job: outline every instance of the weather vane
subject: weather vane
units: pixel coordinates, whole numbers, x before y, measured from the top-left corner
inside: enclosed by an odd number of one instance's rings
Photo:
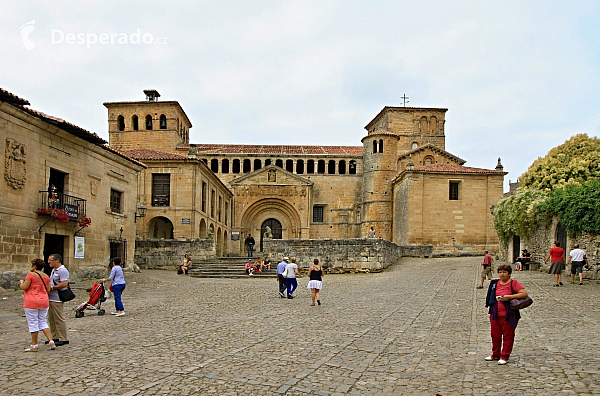
[[[409,103],[408,99],[410,98],[405,95],[407,94],[405,94],[401,97],[403,100],[403,106],[406,107],[406,104]]]

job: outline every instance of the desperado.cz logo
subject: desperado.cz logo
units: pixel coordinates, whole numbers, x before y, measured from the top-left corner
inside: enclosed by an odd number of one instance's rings
[[[110,33],[76,32],[65,32],[59,29],[50,29],[51,36],[50,44],[55,45],[84,45],[88,48],[96,44],[105,45],[148,45],[155,44],[164,45],[168,44],[168,37],[159,37],[155,39],[151,33],[142,33],[141,28],[132,33]],[[23,44],[27,50],[31,50],[35,48],[35,43],[31,40],[30,35],[35,29],[35,20],[31,20],[20,27],[22,40]]]

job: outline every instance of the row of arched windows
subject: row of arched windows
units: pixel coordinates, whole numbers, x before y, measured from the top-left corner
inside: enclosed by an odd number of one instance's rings
[[[149,114],[145,116],[145,130],[153,130],[153,117]],[[119,131],[125,131],[125,120],[124,116],[120,115],[117,118],[117,125]],[[137,115],[133,115],[131,119],[131,130],[139,130],[139,120]],[[167,129],[167,119],[165,115],[161,113],[159,120],[159,129]]]
[[[348,164],[346,160],[306,160],[300,159],[296,160],[286,159],[288,160],[276,159],[274,165],[292,173],[299,174],[356,174],[357,170],[357,165],[355,160],[350,160]],[[213,159],[209,160],[205,158],[203,160],[210,168],[214,173],[235,173],[247,173],[261,169],[263,167],[263,163],[261,159],[242,159],[234,159],[231,161],[228,159]],[[263,162],[265,167],[274,163],[271,159],[267,159]]]

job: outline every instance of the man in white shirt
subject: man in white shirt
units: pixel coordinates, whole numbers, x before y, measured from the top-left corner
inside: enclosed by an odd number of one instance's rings
[[[574,244],[574,249],[570,251],[568,259],[568,263],[571,262],[571,272],[572,284],[574,284],[575,273],[579,274],[579,278],[580,280],[579,285],[583,285],[583,277],[582,273],[586,255],[585,251],[579,248],[579,244]]]
[[[53,269],[50,276],[51,282],[51,290],[48,295],[49,299],[48,324],[50,328],[52,336],[56,346],[60,346],[68,344],[67,329],[66,323],[64,318],[63,303],[59,298],[58,291],[64,289],[68,286],[69,272],[62,264],[62,256],[58,254],[51,254],[48,259],[48,263]]]

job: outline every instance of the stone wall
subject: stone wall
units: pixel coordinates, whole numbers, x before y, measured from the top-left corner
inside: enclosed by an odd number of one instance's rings
[[[137,239],[135,246],[135,262],[141,269],[173,269],[177,267],[181,264],[185,254],[188,254],[192,260],[192,263],[216,257],[216,252],[215,241],[212,239],[189,239],[180,238],[167,240],[161,239]]]
[[[314,258],[318,258],[322,266],[329,272],[379,272],[395,262],[400,258],[408,256],[421,257],[429,257],[432,253],[432,246],[401,246],[383,239],[364,239],[322,239],[318,240],[306,239],[291,239],[287,240],[271,239],[265,239],[263,250],[274,263],[279,262],[284,256],[296,257],[299,268],[309,268]]]
[[[555,238],[558,222],[555,217],[549,224],[542,225],[532,232],[528,239],[521,239],[519,250],[526,249],[532,254],[533,261],[542,264],[538,267],[540,271],[547,271],[547,265],[543,264]],[[566,257],[572,249],[575,243],[579,244],[581,249],[585,250],[588,263],[584,272],[584,278],[591,279],[600,280],[600,235],[583,232],[576,236],[569,235],[567,239],[567,246],[565,250]],[[507,248],[501,249],[501,260],[509,262],[513,251],[513,241],[511,240]],[[566,275],[571,274],[567,270]]]

